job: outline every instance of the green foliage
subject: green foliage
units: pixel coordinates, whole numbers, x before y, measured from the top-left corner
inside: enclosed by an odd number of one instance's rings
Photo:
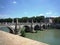
[[[60,17],[56,17],[58,18],[54,18],[54,23],[60,23]]]
[[[39,22],[44,21],[44,18],[46,17],[42,16],[38,16],[34,17],[35,16],[28,18],[28,17],[16,18],[14,18],[14,21],[15,23],[17,18],[19,22],[26,22],[24,23],[28,22],[32,22],[33,19],[33,22]],[[12,22],[13,19],[11,18],[8,18],[4,19],[0,19],[0,22]]]
[[[12,22],[12,19],[11,18],[7,18],[6,20],[5,18],[5,22]]]
[[[20,34],[21,32],[21,36],[25,37],[26,36],[25,31],[25,27],[22,28]]]
[[[44,16],[36,16],[36,18],[37,22],[41,22],[42,21],[43,23],[44,19]]]
[[[5,21],[4,19],[0,19],[1,24],[2,22],[6,22]]]
[[[12,18],[7,18],[5,19],[0,19],[0,22],[12,22]]]
[[[28,21],[28,17],[22,17],[22,22],[27,22]]]

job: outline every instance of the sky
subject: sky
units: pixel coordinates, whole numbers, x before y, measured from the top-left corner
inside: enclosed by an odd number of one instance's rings
[[[0,18],[17,18],[26,17],[39,16],[52,17],[56,17],[60,16],[60,0],[0,0]]]

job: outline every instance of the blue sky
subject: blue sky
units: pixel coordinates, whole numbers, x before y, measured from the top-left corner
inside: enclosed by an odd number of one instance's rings
[[[55,17],[60,16],[60,0],[0,0],[0,18],[7,18],[12,17],[10,18],[22,17],[26,17],[39,16],[51,17]]]

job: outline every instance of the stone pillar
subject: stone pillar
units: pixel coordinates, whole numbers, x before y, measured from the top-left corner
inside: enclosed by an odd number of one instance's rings
[[[18,19],[16,19],[15,28],[15,34],[19,33],[18,32],[17,28],[18,24]]]
[[[16,19],[17,23],[18,25],[18,19]]]
[[[31,31],[34,32],[35,32],[33,25],[33,21],[32,19],[31,26]]]
[[[40,31],[41,29],[41,21],[40,23]]]
[[[43,29],[43,22],[40,23],[41,29],[42,31]]]
[[[31,33],[32,31],[32,25],[33,25],[31,21]]]

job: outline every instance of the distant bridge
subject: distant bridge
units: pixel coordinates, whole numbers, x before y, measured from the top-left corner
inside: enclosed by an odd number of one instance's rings
[[[24,27],[25,27],[25,31],[30,31],[28,32],[32,31],[39,30],[43,28],[44,25],[45,27],[49,25],[51,25],[51,23],[17,23],[17,26],[16,23],[6,23],[4,24],[0,24],[2,25],[10,27],[13,29],[18,28],[16,29],[20,29]],[[15,31],[16,31],[16,30],[15,29]]]
[[[31,23],[28,22],[24,23],[19,23],[17,18],[15,23],[13,20],[12,23],[7,23],[9,22],[5,23],[7,22],[1,23],[0,22],[0,26],[1,24],[4,25],[5,25],[12,28],[13,29],[18,30],[16,29],[20,29],[24,27],[25,27],[26,30],[32,30],[30,31],[39,30],[43,28],[47,28],[49,24],[50,26],[52,22],[52,20],[51,19],[47,19],[50,21],[46,22],[48,21],[37,23],[38,22],[34,23],[33,21],[33,19]]]
[[[17,26],[18,30],[19,28],[28,27],[30,28],[31,26],[33,29],[34,30],[37,26],[41,28],[43,25],[47,26],[52,24],[50,23],[18,23]],[[8,24],[4,24],[6,25],[13,28],[14,30],[15,26],[15,23],[10,23]]]

